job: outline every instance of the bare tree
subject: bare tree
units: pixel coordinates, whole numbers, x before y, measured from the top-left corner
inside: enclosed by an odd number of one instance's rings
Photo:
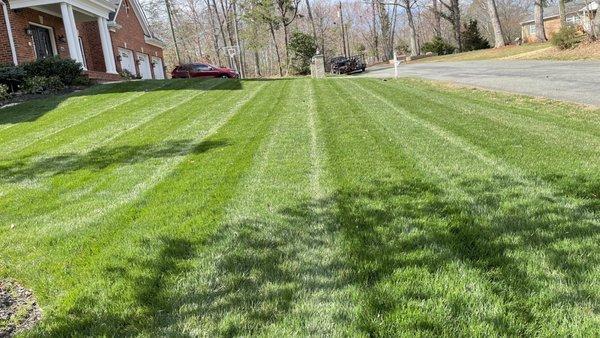
[[[409,29],[409,36],[411,53],[412,57],[420,54],[420,48],[418,43],[416,27],[415,26],[412,11],[412,6],[416,3],[411,0],[402,0],[400,6],[404,8],[406,13],[407,18],[407,22]]]
[[[560,21],[561,27],[564,27],[566,24],[566,19],[565,0],[558,0],[558,4]]]
[[[434,16],[434,27],[433,25],[434,31],[434,35],[438,37],[441,37],[441,31],[442,33],[441,24],[441,18],[440,11],[438,3],[438,0],[432,0],[432,9]]]
[[[284,36],[285,57],[285,62],[286,76],[289,72],[289,31],[289,27],[297,16],[298,12],[298,7],[300,0],[275,0],[275,6],[277,10],[278,14],[278,19],[284,31]]]
[[[500,21],[497,9],[495,0],[487,0],[487,5],[490,19],[493,29],[494,34],[495,48],[501,47],[505,46],[505,42]]]
[[[305,0],[305,1],[307,8],[307,12],[311,26],[313,38],[317,41],[317,35],[315,23],[312,13],[311,7],[310,4],[310,0]]]
[[[385,2],[381,0],[377,0],[377,8],[378,10],[381,29],[381,35],[383,46],[385,56],[388,60],[392,58],[393,52],[393,46],[391,46],[390,31],[391,25],[389,15],[386,6]]]
[[[535,35],[538,42],[543,42],[547,41],[545,32],[543,16],[543,12],[544,0],[534,0],[534,9],[535,31]]]
[[[445,7],[448,13],[440,12],[441,17],[447,20],[452,26],[453,30],[453,34],[459,51],[463,50],[462,46],[461,31],[461,15],[459,3],[459,0],[447,0],[448,2],[443,0],[439,0],[441,4]]]

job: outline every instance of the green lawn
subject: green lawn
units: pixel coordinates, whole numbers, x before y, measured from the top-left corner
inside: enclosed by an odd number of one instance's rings
[[[299,335],[596,336],[600,331],[600,111],[554,102],[470,89],[453,89],[418,80],[333,79],[322,80],[300,79],[237,82],[231,80],[136,82],[99,86],[68,96],[28,102],[0,110],[0,278],[11,278],[33,290],[43,311],[43,319],[30,334],[51,336],[80,335],[253,335],[286,336]]]

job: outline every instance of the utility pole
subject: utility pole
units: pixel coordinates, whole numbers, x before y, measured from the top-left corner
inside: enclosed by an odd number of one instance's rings
[[[173,23],[171,11],[171,7],[169,1],[170,0],[165,0],[166,7],[169,21],[175,47],[178,64],[178,66],[182,64],[178,45],[176,36]]]
[[[343,53],[344,56],[347,57],[346,41],[344,24],[343,17],[342,7],[342,3],[340,0],[339,5],[339,10],[340,24],[342,37]]]

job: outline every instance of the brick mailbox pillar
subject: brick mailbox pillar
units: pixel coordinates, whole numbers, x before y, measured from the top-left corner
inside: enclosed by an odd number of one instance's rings
[[[322,54],[321,53],[320,55],[318,51],[316,55],[312,57],[311,62],[311,76],[315,78],[324,78],[325,76],[325,69],[324,58]]]

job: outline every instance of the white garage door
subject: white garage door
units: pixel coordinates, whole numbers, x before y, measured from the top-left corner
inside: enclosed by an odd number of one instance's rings
[[[155,79],[163,79],[165,78],[164,73],[164,69],[163,64],[161,58],[156,57],[152,57],[152,59],[154,70]]]
[[[119,48],[118,51],[119,51],[121,60],[120,61],[121,69],[124,70],[128,70],[132,75],[137,76],[137,74],[133,52],[131,50],[123,49]]]
[[[149,57],[147,54],[137,53],[137,54],[139,61],[139,66],[142,79],[152,79],[152,77],[151,66]]]

